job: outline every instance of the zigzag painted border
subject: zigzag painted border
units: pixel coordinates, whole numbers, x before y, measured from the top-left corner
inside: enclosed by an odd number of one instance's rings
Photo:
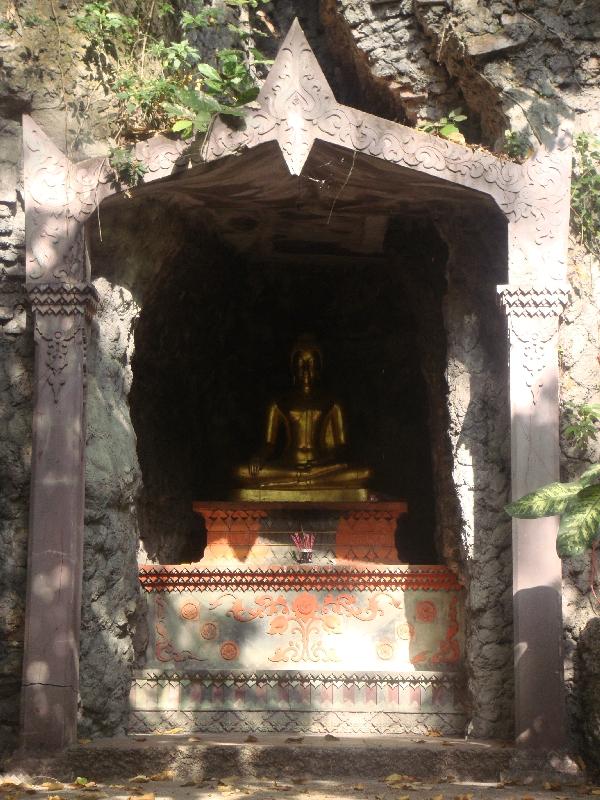
[[[391,590],[415,590],[460,591],[462,587],[455,573],[444,566],[411,567],[405,570],[394,570],[331,568],[286,568],[206,570],[176,566],[153,566],[147,565],[140,568],[139,579],[144,589],[149,592],[153,591],[226,590],[232,589],[252,591],[271,590],[342,590],[354,591]]]
[[[313,685],[358,686],[392,685],[406,687],[427,686],[453,688],[461,681],[461,673],[437,672],[393,673],[363,672],[352,673],[346,672],[332,672],[262,671],[250,672],[238,670],[224,671],[201,670],[169,671],[145,670],[134,674],[134,683],[163,684],[187,681],[199,682],[206,686],[211,685],[273,685],[309,686]]]

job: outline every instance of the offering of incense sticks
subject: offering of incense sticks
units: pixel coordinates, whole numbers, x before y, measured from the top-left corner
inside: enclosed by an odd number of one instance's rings
[[[305,532],[301,527],[301,531],[291,534],[291,538],[297,550],[297,554],[296,558],[298,562],[303,563],[310,562],[312,559],[312,555],[315,539],[315,534],[313,533]]]

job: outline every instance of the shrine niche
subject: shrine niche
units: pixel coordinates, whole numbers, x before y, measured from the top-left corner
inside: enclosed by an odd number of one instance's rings
[[[141,568],[140,579],[149,596],[150,631],[144,670],[135,674],[132,690],[130,730],[137,733],[154,733],[174,724],[187,730],[371,734],[440,732],[459,736],[467,721],[461,665],[464,654],[464,619],[461,587],[453,573],[444,566],[400,567],[393,538],[397,520],[406,510],[405,502],[273,502],[196,503],[193,508],[207,519],[208,543],[203,560],[192,565]],[[304,562],[292,545],[298,518],[308,524],[307,513],[319,531],[311,539],[310,561]]]
[[[319,250],[313,271],[355,272],[369,288],[368,269],[394,291],[406,292],[407,332],[421,348],[422,383],[414,393],[429,410],[419,418],[435,447],[420,467],[433,475],[427,507],[435,508],[435,551],[442,564],[402,565],[385,511],[385,498],[363,510],[350,534],[347,529],[355,509],[336,508],[322,523],[319,560],[310,565],[293,564],[288,537],[302,525],[299,515],[266,530],[275,509],[256,523],[246,507],[228,508],[218,501],[205,461],[203,477],[176,496],[191,518],[193,498],[207,504],[208,550],[169,558],[168,525],[141,573],[153,633],[144,670],[133,677],[131,728],[157,730],[174,714],[192,730],[209,711],[217,727],[236,704],[281,715],[264,726],[309,730],[306,713],[338,713],[343,698],[353,696],[357,718],[340,721],[341,730],[376,731],[366,711],[374,702],[388,721],[378,731],[461,729],[468,713],[480,736],[493,730],[496,694],[477,690],[485,674],[502,693],[510,666],[492,667],[476,632],[505,598],[507,566],[485,556],[487,540],[504,536],[500,517],[507,487],[509,413],[498,413],[495,431],[480,424],[485,403],[501,408],[508,395],[504,322],[496,302],[497,285],[509,318],[512,490],[515,496],[557,477],[556,328],[568,291],[564,278],[570,153],[567,130],[523,164],[512,163],[337,104],[298,24],[294,23],[257,101],[238,129],[217,120],[203,146],[157,137],[137,146],[136,156],[148,168],[143,185],[132,191],[130,210],[173,212],[186,236],[213,257],[244,254],[245,274],[306,267],[311,248]],[[84,225],[99,206],[105,220],[118,218],[125,208],[102,158],[74,165],[51,144],[32,120],[24,119],[28,290],[35,315],[37,400],[35,408],[29,584],[43,577],[57,590],[50,605],[29,592],[23,690],[26,746],[61,746],[75,739],[84,485],[83,476],[84,386],[88,324],[97,300],[90,278],[119,276],[145,311],[159,308],[169,271],[187,251],[166,252],[147,293],[126,258],[106,266],[88,225],[91,263],[84,258]],[[524,745],[560,746],[564,732],[560,662],[560,564],[553,554],[553,520],[515,522],[513,584],[516,644],[526,644],[529,658],[516,660],[516,736]],[[354,636],[367,648],[359,672],[352,671],[342,651]],[[430,255],[421,261],[401,258],[415,230]],[[131,392],[132,416],[143,421],[143,384]],[[253,661],[245,641],[261,641],[261,660]],[[220,536],[210,517],[226,520],[228,533]],[[64,481],[46,481],[58,460]],[[239,463],[229,452],[215,473]],[[238,524],[246,527],[237,543],[228,538]],[[61,621],[51,644],[49,617]],[[480,270],[479,292],[472,291],[472,272]],[[325,576],[324,584],[306,586],[311,575]],[[449,565],[470,583],[465,593]],[[506,643],[510,634],[505,625],[495,636]],[[460,686],[465,670],[471,678],[465,694]],[[254,442],[247,438],[242,456],[252,454]],[[248,722],[228,718],[229,731]],[[389,495],[403,498],[391,478]],[[274,559],[260,569],[251,559]],[[218,350],[218,334],[205,345]],[[370,464],[359,447],[357,462]],[[493,469],[485,462],[496,447]],[[402,274],[402,288],[388,276]],[[535,549],[526,529],[535,528]],[[309,622],[321,645],[308,635]],[[192,496],[200,484],[208,494]],[[538,559],[542,539],[548,553]]]

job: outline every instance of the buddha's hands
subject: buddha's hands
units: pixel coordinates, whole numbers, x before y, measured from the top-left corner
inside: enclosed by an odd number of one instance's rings
[[[250,476],[253,477],[257,477],[264,464],[264,460],[259,457],[254,457],[250,460],[248,468]]]

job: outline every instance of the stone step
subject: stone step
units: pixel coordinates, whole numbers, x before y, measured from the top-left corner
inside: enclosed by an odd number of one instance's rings
[[[79,745],[52,759],[19,762],[19,768],[34,774],[50,774],[61,780],[70,780],[80,775],[97,781],[126,780],[139,774],[151,776],[164,771],[172,771],[172,780],[195,781],[232,775],[242,778],[326,779],[343,777],[351,773],[355,779],[379,780],[394,772],[428,780],[454,779],[460,781],[497,782],[510,772],[515,751],[511,743],[466,741],[452,738],[420,739],[413,737],[393,736],[376,738],[307,736],[260,735],[257,742],[247,742],[248,734],[229,734],[223,737],[205,736],[174,735],[105,739]]]

